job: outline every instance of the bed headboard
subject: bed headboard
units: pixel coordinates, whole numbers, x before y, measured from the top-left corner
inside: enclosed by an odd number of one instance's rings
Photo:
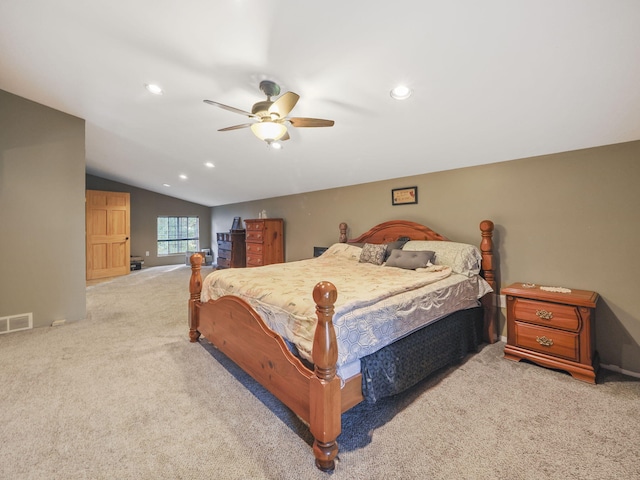
[[[407,237],[412,240],[435,240],[448,241],[449,239],[425,226],[414,222],[401,220],[392,220],[375,226],[355,239],[347,239],[347,224],[342,222],[339,226],[340,232],[339,243],[371,243],[378,244],[394,242],[403,237]],[[498,290],[495,274],[496,270],[495,258],[493,252],[493,238],[494,223],[489,220],[480,221],[481,241],[479,246],[482,257],[481,268],[481,274],[493,289],[495,294]],[[493,297],[488,294],[482,300],[485,307],[485,340],[491,343],[497,340],[497,323]]]
[[[393,242],[403,237],[407,237],[413,240],[436,240],[447,241],[449,239],[437,233],[425,226],[414,222],[401,220],[392,220],[375,226],[355,239],[347,239],[346,233],[347,229],[347,223],[340,223],[340,236],[339,241],[342,243],[365,243],[380,244]]]

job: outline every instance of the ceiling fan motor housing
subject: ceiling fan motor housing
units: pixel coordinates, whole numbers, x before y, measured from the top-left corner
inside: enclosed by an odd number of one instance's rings
[[[252,114],[262,117],[265,116],[270,116],[268,111],[269,111],[270,106],[275,102],[264,100],[266,101],[261,101],[254,104],[251,111]]]

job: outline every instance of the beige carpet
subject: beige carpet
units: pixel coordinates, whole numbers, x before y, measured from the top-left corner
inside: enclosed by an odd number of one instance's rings
[[[459,365],[442,372],[403,395],[371,405],[361,404],[343,416],[339,463],[333,476],[315,470],[308,431],[294,415],[210,346],[188,343],[186,318],[189,268],[184,266],[150,268],[87,288],[88,319],[64,326],[0,335],[0,479],[510,479],[640,479],[640,381],[604,370],[596,387],[575,380],[566,374],[523,363],[515,363],[502,359],[502,344],[488,345]]]

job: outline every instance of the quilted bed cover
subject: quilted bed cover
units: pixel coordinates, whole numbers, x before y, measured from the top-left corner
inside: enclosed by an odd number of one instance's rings
[[[269,327],[294,346],[300,356],[311,362],[313,337],[317,320],[312,293],[314,286],[320,281],[330,281],[336,286],[338,293],[333,321],[338,343],[338,374],[344,379],[359,371],[359,359],[376,351],[426,325],[453,312],[478,306],[480,297],[493,290],[479,275],[464,275],[453,273],[449,266],[437,265],[423,269],[411,270],[359,262],[361,248],[346,244],[335,244],[318,258],[254,268],[217,270],[204,279],[201,300],[205,302],[226,295],[233,295],[241,298],[251,305]]]

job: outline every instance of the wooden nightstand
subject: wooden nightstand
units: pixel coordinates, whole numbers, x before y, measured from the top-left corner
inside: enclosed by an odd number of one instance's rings
[[[504,351],[505,358],[516,361],[526,359],[543,366],[568,371],[573,377],[586,382],[594,383],[599,366],[598,354],[595,350],[595,309],[599,296],[597,292],[573,289],[568,293],[542,290],[540,286],[521,283],[515,283],[501,290],[506,297],[507,303],[507,344]]]

